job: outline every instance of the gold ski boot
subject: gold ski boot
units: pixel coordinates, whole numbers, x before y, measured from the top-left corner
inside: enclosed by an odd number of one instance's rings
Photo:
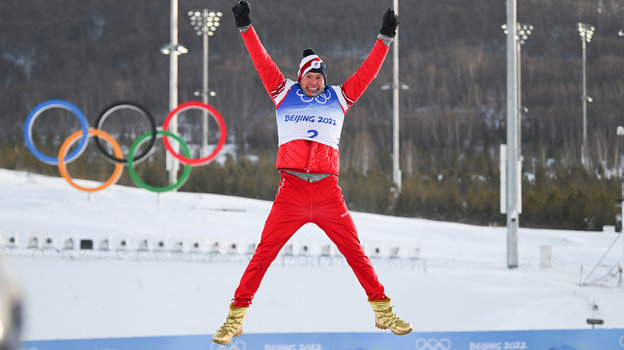
[[[369,301],[375,313],[375,319],[376,327],[380,329],[390,329],[394,334],[403,335],[410,333],[413,329],[410,323],[401,319],[392,311],[392,307],[390,304],[391,299],[387,297],[383,300]]]
[[[232,338],[240,336],[243,332],[242,325],[243,320],[249,307],[235,307],[233,301],[230,305],[230,310],[225,322],[218,331],[214,334],[213,338],[213,342],[223,345],[227,345],[231,343]]]

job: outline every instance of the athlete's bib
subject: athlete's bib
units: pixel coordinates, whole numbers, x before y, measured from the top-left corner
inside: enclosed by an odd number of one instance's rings
[[[279,145],[298,139],[303,139],[318,142],[338,149],[345,113],[341,103],[340,86],[328,86],[323,94],[313,97],[308,97],[301,89],[298,84],[292,84],[279,104],[276,110]]]

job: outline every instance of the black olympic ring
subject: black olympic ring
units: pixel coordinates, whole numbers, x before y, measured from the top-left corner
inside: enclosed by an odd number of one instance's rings
[[[157,132],[155,120],[146,108],[136,103],[127,101],[120,101],[107,106],[102,109],[94,123],[94,128],[100,130],[106,118],[116,111],[122,109],[130,109],[137,112],[148,120],[150,127],[151,135],[147,145],[144,150],[133,157],[132,162],[140,162],[145,158],[153,147],[154,144],[157,137]],[[105,157],[116,163],[128,163],[128,158],[119,158],[107,151],[100,138],[95,138],[96,144],[98,148]]]

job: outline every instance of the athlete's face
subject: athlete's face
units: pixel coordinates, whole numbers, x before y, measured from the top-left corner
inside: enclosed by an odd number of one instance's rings
[[[299,84],[306,94],[313,96],[317,94],[322,91],[325,86],[324,78],[322,74],[317,72],[308,72],[301,77]]]

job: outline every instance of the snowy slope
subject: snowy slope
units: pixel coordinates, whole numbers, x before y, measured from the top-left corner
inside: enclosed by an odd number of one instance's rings
[[[0,169],[0,236],[5,255],[21,280],[26,299],[25,340],[106,337],[201,334],[213,333],[224,320],[229,302],[245,267],[244,248],[257,241],[271,202],[208,194],[174,193],[155,194],[146,190],[115,185],[92,196],[71,187],[62,179]],[[519,269],[506,268],[506,229],[502,227],[485,227],[353,212],[362,242],[370,256],[378,247],[385,257],[372,259],[399,316],[409,320],[418,331],[510,330],[588,328],[587,317],[602,317],[607,328],[624,328],[624,286],[618,285],[617,264],[623,265],[624,244],[617,233],[519,229]],[[296,260],[279,257],[269,270],[244,323],[246,333],[305,332],[374,332],[373,316],[362,289],[344,261],[338,258],[317,260],[328,240],[314,225],[306,225],[293,237],[293,251],[296,255],[304,245],[310,249],[311,257]],[[112,244],[108,252],[83,254],[77,250],[66,252],[61,248],[67,238],[95,240],[96,248],[105,238]],[[186,253],[135,253],[141,240],[149,240],[153,252],[156,242],[184,242]],[[239,254],[207,259],[209,248],[215,241],[226,247],[236,243]],[[540,248],[544,244],[552,247],[552,268],[540,268]],[[25,249],[31,237],[38,237],[41,246],[50,237],[56,250]],[[130,244],[128,253],[115,253],[115,247],[123,238]],[[588,279],[587,276],[615,240],[615,245]],[[187,252],[193,241],[201,244],[200,253]],[[398,247],[401,259],[388,259],[389,251]],[[10,237],[17,239],[18,248],[6,248]],[[421,260],[409,260],[419,250]],[[579,286],[586,278],[589,285]]]

